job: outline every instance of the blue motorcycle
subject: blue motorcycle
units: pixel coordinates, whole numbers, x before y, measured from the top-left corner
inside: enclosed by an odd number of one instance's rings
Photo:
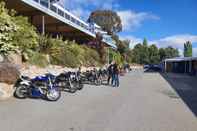
[[[46,99],[50,101],[56,101],[61,97],[61,93],[58,87],[55,82],[55,76],[51,74],[47,74],[43,76],[38,76],[32,79],[28,78],[30,77],[22,76],[20,77],[15,85],[16,89],[15,88],[14,96],[20,99],[23,99],[28,97],[33,98],[41,98]]]

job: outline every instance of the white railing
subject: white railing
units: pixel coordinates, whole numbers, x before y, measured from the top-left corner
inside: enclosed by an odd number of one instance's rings
[[[53,12],[60,16],[61,17],[62,17],[67,20],[73,24],[74,24],[82,28],[87,31],[93,33],[91,34],[95,34],[95,31],[94,30],[90,28],[89,24],[84,22],[81,22],[81,20],[77,19],[73,16],[68,13],[68,11],[66,11],[57,7],[58,6],[54,6],[53,3],[50,3],[50,0],[31,0],[29,1],[33,1],[35,2],[41,6],[48,9]]]

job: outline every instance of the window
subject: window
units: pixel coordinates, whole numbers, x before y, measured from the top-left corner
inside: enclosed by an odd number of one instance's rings
[[[34,1],[38,3],[38,0],[34,0]]]
[[[48,1],[44,0],[40,0],[40,4],[45,7],[48,8]]]
[[[72,17],[71,16],[71,20],[74,24],[75,23],[75,19]]]
[[[77,19],[77,25],[81,26],[80,25],[80,23]]]
[[[69,20],[70,20],[70,16],[66,13],[65,14],[65,18]]]
[[[58,14],[64,17],[64,12],[62,10],[58,9]]]
[[[58,11],[57,10],[57,8],[51,4],[50,7],[50,9],[54,12]]]

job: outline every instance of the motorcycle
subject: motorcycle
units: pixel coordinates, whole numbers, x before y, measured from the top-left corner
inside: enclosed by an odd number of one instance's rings
[[[81,75],[82,79],[82,81],[86,84],[93,84],[98,86],[102,84],[102,80],[100,76],[98,71],[94,70],[90,70],[92,71],[87,71],[85,72]]]
[[[71,93],[75,93],[77,90],[81,90],[84,86],[80,78],[80,74],[76,72],[64,72],[66,73],[61,73],[60,75],[56,77],[56,82],[59,88],[63,90],[63,91],[67,91]]]
[[[78,90],[82,90],[84,86],[83,82],[82,84],[81,74],[80,76],[81,72],[71,72],[70,76],[71,80],[71,82]]]
[[[41,98],[46,99],[50,101],[56,101],[61,97],[61,93],[59,89],[56,85],[55,80],[55,76],[54,76],[51,74],[47,74],[43,76],[38,76],[32,79],[26,76],[20,76],[20,77],[16,83],[15,86],[14,96],[17,98],[22,99],[29,97],[32,98]]]

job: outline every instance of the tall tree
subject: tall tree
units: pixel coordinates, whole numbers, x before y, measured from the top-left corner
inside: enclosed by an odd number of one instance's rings
[[[93,12],[92,12],[88,19],[88,22],[93,22],[99,25],[104,30],[108,32],[108,34],[115,34],[121,31],[122,31],[122,24],[121,19],[116,12],[109,10],[97,10]]]
[[[156,45],[152,44],[154,45],[149,46],[149,64],[158,64],[160,59],[159,52],[159,51]]]
[[[120,40],[117,45],[118,45],[118,49],[117,49],[120,53],[121,55],[125,55],[129,50],[130,40],[124,40],[122,41]]]
[[[149,54],[148,43],[146,38],[144,38],[143,43],[143,45],[141,46],[143,46],[141,54],[142,59],[142,63],[147,64],[149,63]]]
[[[184,57],[192,57],[192,43],[190,41],[186,41],[188,42],[184,43]]]
[[[159,51],[160,61],[164,60],[164,58],[165,60],[167,55],[166,54],[165,48],[160,48]]]
[[[148,42],[146,38],[144,38],[143,42],[143,46],[148,46]]]
[[[165,49],[166,58],[168,58],[179,57],[179,53],[178,49],[173,48],[173,47],[170,46],[166,48]]]
[[[138,44],[134,46],[133,51],[133,57],[134,55],[133,60],[134,62],[140,64],[144,64],[143,61],[144,63],[143,58],[143,54],[142,56],[143,49],[143,45],[140,43],[138,43]]]

